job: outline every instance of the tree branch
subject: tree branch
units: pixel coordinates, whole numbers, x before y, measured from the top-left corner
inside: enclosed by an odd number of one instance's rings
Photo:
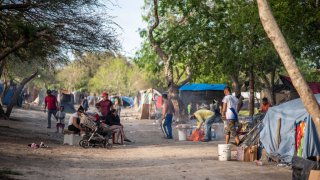
[[[23,36],[19,38],[16,42],[13,47],[7,47],[0,51],[0,62],[9,55],[17,50],[22,47],[30,43],[40,37],[48,35],[47,34],[47,30],[45,29],[46,30],[42,30],[36,33],[35,36],[31,37],[27,37]]]
[[[26,10],[30,8],[31,6],[32,8],[32,5],[31,0],[27,0],[25,3],[19,4],[10,4],[0,5],[0,11],[5,10]]]
[[[177,71],[177,75],[176,84],[178,83],[182,76],[186,71],[187,67],[183,69],[183,71],[179,74],[178,70],[176,67]]]
[[[186,68],[186,71],[187,75],[186,79],[181,82],[179,86],[181,87],[182,86],[189,82],[191,79],[193,74],[191,69],[188,65]]]
[[[158,6],[158,0],[154,0],[154,7],[153,9],[154,21],[153,25],[149,28],[148,35],[151,45],[153,48],[155,50],[162,60],[167,61],[168,61],[168,55],[164,52],[160,46],[162,45],[154,39],[154,35],[153,34],[154,30],[158,27],[159,23]]]

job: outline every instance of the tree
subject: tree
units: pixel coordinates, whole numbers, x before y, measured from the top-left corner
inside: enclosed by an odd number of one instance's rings
[[[0,62],[2,62],[6,57],[22,48],[25,48],[31,44],[40,42],[50,45],[50,50],[54,49],[57,55],[64,54],[70,50],[86,51],[109,50],[116,50],[119,46],[113,27],[114,24],[107,15],[95,12],[99,9],[97,8],[106,7],[95,0],[81,0],[61,1],[63,0],[53,1],[17,0],[19,1],[1,1],[0,6]],[[45,46],[40,46],[36,47],[46,49]]]
[[[317,130],[319,136],[320,134],[320,110],[319,105],[316,100],[312,92],[298,68],[295,60],[290,50],[288,45],[285,40],[278,25],[277,25],[276,21],[273,16],[268,3],[266,0],[257,0],[259,12],[260,19],[263,26],[269,38],[272,42],[282,61],[285,67],[288,72],[294,86],[299,94],[304,105],[307,110],[311,116],[313,121],[315,123]]]

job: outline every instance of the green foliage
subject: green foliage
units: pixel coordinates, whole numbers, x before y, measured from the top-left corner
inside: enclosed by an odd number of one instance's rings
[[[247,72],[253,67],[256,76],[267,75],[274,71],[284,73],[281,62],[272,44],[266,35],[260,21],[256,1],[250,1],[237,0],[229,1],[222,0],[212,1],[201,1],[187,0],[183,1],[163,0],[159,2],[159,8],[160,24],[155,33],[155,37],[162,42],[162,47],[174,60],[172,65],[181,69],[183,65],[191,65],[193,73],[193,82],[222,83],[227,83],[230,75],[236,74],[246,74],[240,78],[243,82],[248,80]],[[270,0],[270,4],[276,19],[284,34],[293,53],[297,60],[302,62],[298,62],[307,78],[313,80],[317,80],[318,75],[316,69],[320,69],[319,52],[319,38],[320,16],[319,9],[315,6],[313,1]],[[140,33],[145,39],[145,43],[137,55],[135,61],[139,66],[143,67],[152,72],[159,72],[162,67],[158,57],[154,53],[151,48],[146,37],[148,31],[144,30]],[[148,13],[144,16],[144,20],[150,25],[153,21],[151,4],[146,2],[144,7]],[[309,69],[310,65],[316,66],[313,70]],[[259,86],[260,83],[258,77],[256,81]],[[303,62],[309,59],[307,63]]]
[[[122,57],[117,57],[107,52],[103,53],[87,53],[83,55],[77,55],[75,60],[67,66],[63,67],[57,74],[56,78],[61,87],[70,90],[79,90],[85,92],[98,92],[106,91],[110,94],[134,95],[136,91],[152,87],[156,88],[158,84],[161,84],[159,80],[159,73],[154,73],[154,74],[146,72],[136,65],[132,64]]]

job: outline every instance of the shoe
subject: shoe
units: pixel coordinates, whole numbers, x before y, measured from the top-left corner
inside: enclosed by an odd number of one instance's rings
[[[208,142],[210,141],[205,139],[200,142]]]
[[[132,142],[132,141],[126,138],[123,140],[127,142]]]
[[[47,129],[51,129],[51,127],[47,127]]]

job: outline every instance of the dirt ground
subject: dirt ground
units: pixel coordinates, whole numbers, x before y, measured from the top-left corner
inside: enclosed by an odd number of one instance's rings
[[[135,142],[122,145],[114,145],[111,150],[100,148],[91,148],[87,149],[77,146],[73,146],[63,145],[63,134],[56,134],[54,128],[47,130],[46,125],[46,114],[41,111],[19,109],[15,109],[10,120],[0,120],[0,169],[8,168],[13,171],[21,173],[21,175],[12,175],[6,176],[7,179],[64,179],[68,180],[89,179],[194,179],[213,180],[218,179],[235,180],[246,179],[244,180],[257,179],[279,179],[283,180],[287,179],[291,179],[291,171],[289,168],[279,167],[272,165],[257,166],[252,162],[224,161],[218,161],[218,144],[224,141],[213,141],[208,143],[198,142],[178,141],[176,129],[174,132],[174,140],[167,140],[162,138],[162,133],[157,124],[152,120],[139,120],[134,117],[131,110],[122,110],[122,121],[125,127],[126,136]],[[33,149],[27,146],[31,142],[40,143],[41,141],[50,147],[48,148]],[[6,178],[0,175],[0,179]]]

